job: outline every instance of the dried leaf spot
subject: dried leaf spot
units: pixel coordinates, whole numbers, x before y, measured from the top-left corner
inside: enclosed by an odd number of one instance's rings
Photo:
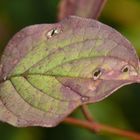
[[[113,69],[112,71],[108,72],[108,76],[112,76],[114,73]]]
[[[17,38],[24,38],[24,34],[22,33],[18,33],[17,36]]]
[[[20,34],[17,34],[17,37],[20,37]]]
[[[61,31],[61,29],[59,28],[53,28],[55,29],[51,29],[47,34],[47,37],[48,39],[51,38],[56,35],[60,33]]]
[[[93,79],[96,80],[102,75],[102,73],[101,69],[96,69],[93,73]]]
[[[89,97],[83,96],[82,95],[81,100],[82,102],[86,102],[89,101]]]
[[[19,61],[17,59],[13,61],[13,64],[15,64]]]
[[[96,86],[95,86],[92,84],[90,84],[88,88],[89,90],[94,91],[96,90]]]
[[[129,71],[129,66],[127,65],[123,67],[121,71],[125,73]]]

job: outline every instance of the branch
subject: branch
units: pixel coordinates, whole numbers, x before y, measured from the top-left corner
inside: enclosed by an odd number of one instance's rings
[[[138,133],[126,130],[123,130],[109,126],[98,123],[95,123],[83,120],[73,118],[69,117],[68,117],[63,121],[66,123],[75,125],[80,127],[83,128],[87,129],[93,132],[95,132],[95,128],[98,128],[98,133],[104,132],[111,133],[117,135],[126,137],[131,138],[136,140],[140,140],[140,134],[138,134]]]
[[[90,111],[89,110],[87,105],[85,104],[81,106],[82,112],[87,120],[91,122],[94,122],[94,120]]]
[[[94,126],[94,131],[95,133],[99,131],[98,127],[94,121],[94,120],[90,111],[89,110],[87,105],[86,104],[81,106],[82,112],[85,117],[87,120],[87,121],[92,122],[93,125],[94,123],[93,128]]]

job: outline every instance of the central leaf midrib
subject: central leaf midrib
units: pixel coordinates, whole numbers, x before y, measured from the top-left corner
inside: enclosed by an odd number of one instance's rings
[[[10,76],[8,76],[10,77],[6,79],[9,79],[13,77],[20,77],[18,76],[26,77],[26,75],[41,75],[48,76],[61,77],[65,77],[80,78],[86,78],[84,77],[75,77],[67,75],[68,76],[62,75],[48,74],[47,72],[51,71],[50,70],[45,73],[31,73],[25,72],[21,74],[14,74]],[[93,59],[94,58],[95,59],[101,57],[106,57],[113,58],[118,60],[123,61],[125,62],[126,61],[122,59],[117,57],[111,56],[93,56],[91,57],[84,57],[77,59],[73,59],[75,60],[68,61],[62,64],[58,65],[55,67],[54,68],[58,67],[65,64],[70,63],[70,62],[79,60],[84,59]],[[128,62],[127,62],[128,64],[130,63]]]

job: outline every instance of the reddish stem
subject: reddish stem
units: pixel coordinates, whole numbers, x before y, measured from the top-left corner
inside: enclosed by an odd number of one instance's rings
[[[87,105],[86,104],[81,106],[82,112],[87,120],[91,122],[94,122],[94,120],[91,113],[90,112]]]
[[[98,128],[98,133],[104,132],[111,133],[113,134],[122,136],[130,138],[137,140],[140,140],[140,134],[138,134],[138,133],[126,130],[122,130],[117,128],[113,128],[113,127],[97,123],[95,123],[87,121],[74,118],[68,117],[63,121],[66,123],[71,124],[84,128],[88,129],[94,132],[95,132],[95,128]]]
[[[94,120],[90,111],[89,110],[87,105],[86,104],[81,106],[82,112],[87,120],[88,121],[93,123],[91,124],[95,124],[93,125],[94,129],[94,132],[98,132],[99,131],[98,126],[97,126],[95,121]]]

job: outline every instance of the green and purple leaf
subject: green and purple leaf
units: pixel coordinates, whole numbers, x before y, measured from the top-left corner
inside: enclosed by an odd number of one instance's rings
[[[134,49],[128,40],[119,33],[110,27],[95,20],[76,17],[71,16],[56,24],[46,24],[36,25],[25,28],[16,34],[7,45],[1,59],[0,68],[0,120],[11,124],[15,126],[23,127],[28,126],[37,126],[52,127],[58,124],[75,109],[82,104],[93,103],[102,100],[119,88],[125,85],[137,82],[139,82],[139,61]]]

